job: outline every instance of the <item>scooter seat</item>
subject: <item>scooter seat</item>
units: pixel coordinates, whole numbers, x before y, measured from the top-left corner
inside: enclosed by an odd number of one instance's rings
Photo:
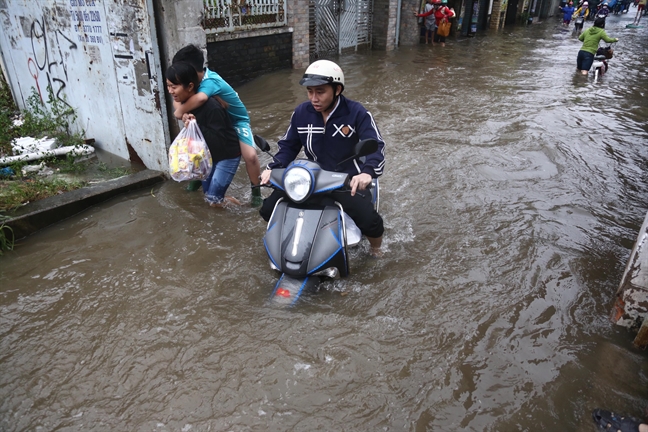
[[[606,56],[604,55],[596,55],[594,58],[595,60],[602,61],[606,59]]]

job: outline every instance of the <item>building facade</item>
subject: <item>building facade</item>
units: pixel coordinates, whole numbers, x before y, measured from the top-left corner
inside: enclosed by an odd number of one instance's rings
[[[191,43],[204,49],[209,67],[235,86],[271,71],[284,68],[305,69],[310,62],[320,58],[330,58],[351,51],[370,49],[390,51],[398,47],[420,43],[421,24],[413,14],[424,7],[424,0],[49,0],[28,3],[23,0],[0,0],[0,48],[2,68],[18,106],[24,108],[30,95],[36,94],[45,105],[50,95],[75,109],[78,120],[75,127],[104,150],[128,160],[141,162],[151,169],[168,170],[167,149],[180,127],[171,112],[171,100],[167,93],[163,74],[177,49]],[[452,36],[469,36],[531,18],[536,20],[552,16],[559,0],[447,0],[457,13]]]

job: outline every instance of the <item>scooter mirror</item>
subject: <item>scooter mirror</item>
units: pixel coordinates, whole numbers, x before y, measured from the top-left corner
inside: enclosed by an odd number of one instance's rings
[[[366,139],[358,142],[355,146],[353,155],[337,163],[337,167],[352,159],[363,157],[373,153],[378,150],[378,142],[374,139]]]
[[[254,135],[254,141],[261,151],[265,152],[269,152],[270,150],[270,146],[266,140],[260,136],[256,135]]]
[[[378,150],[378,142],[374,139],[366,139],[358,142],[355,147],[355,154],[359,157],[366,156],[375,152]]]

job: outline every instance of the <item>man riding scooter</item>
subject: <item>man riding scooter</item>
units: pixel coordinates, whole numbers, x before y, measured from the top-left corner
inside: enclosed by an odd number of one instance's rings
[[[294,111],[287,132],[278,143],[279,149],[271,162],[261,176],[261,184],[269,184],[272,168],[287,167],[290,162],[294,160],[302,149],[309,160],[316,161],[324,170],[346,172],[350,178],[350,190],[336,195],[336,199],[368,239],[371,248],[370,253],[375,256],[379,256],[384,228],[382,219],[373,206],[370,193],[364,192],[373,180],[383,173],[384,161],[384,143],[373,117],[361,104],[346,98],[341,94],[344,89],[344,73],[336,63],[326,60],[318,60],[308,67],[300,82],[301,86],[306,86],[309,102],[302,103]],[[371,138],[378,142],[378,150],[370,154],[361,162],[357,160],[347,160],[352,154],[355,144],[362,140]],[[264,201],[259,213],[265,220],[269,220],[277,202],[286,193],[280,190],[275,190]]]

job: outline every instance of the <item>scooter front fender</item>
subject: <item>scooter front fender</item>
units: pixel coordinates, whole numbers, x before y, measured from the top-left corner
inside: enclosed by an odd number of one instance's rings
[[[282,306],[292,306],[302,294],[307,292],[311,292],[315,290],[319,282],[319,278],[311,276],[304,278],[294,278],[288,275],[282,274],[273,291],[269,300],[271,304]]]
[[[337,268],[341,276],[346,276],[348,272],[348,265],[346,259],[344,228],[342,221],[340,209],[333,206],[327,206],[323,208],[307,209],[294,207],[283,201],[278,203],[269,222],[264,242],[268,255],[273,265],[282,272],[294,277],[305,277],[321,270],[331,267]]]

